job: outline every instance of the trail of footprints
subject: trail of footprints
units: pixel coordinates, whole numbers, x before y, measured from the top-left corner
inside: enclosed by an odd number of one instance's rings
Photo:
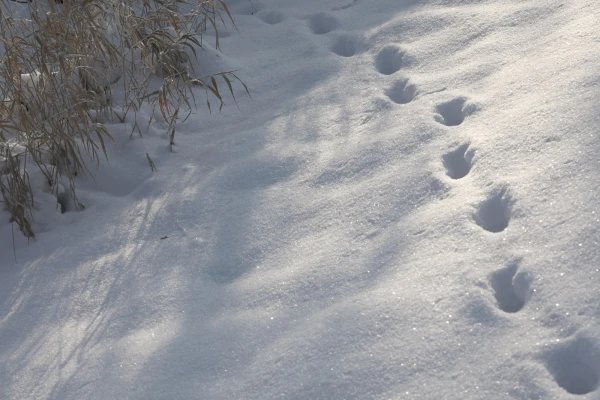
[[[577,337],[569,342],[544,353],[539,357],[557,384],[569,393],[577,395],[587,394],[596,390],[600,385],[600,346],[594,341],[585,337]],[[529,273],[519,271],[519,262],[514,262],[490,274],[488,281],[494,296],[498,309],[508,314],[518,313],[525,307],[533,292],[531,286],[533,278]],[[497,234],[507,229],[509,225],[515,201],[508,187],[498,186],[489,191],[486,198],[478,204],[472,217],[475,224],[490,233]],[[475,150],[468,141],[457,145],[442,156],[441,161],[448,177],[454,180],[460,180],[468,176],[474,165]],[[466,97],[460,96],[437,104],[433,118],[436,122],[451,129],[455,129],[477,110]],[[402,69],[410,66],[412,60],[401,46],[390,44],[381,48],[374,59],[374,67],[383,76],[392,76]],[[341,33],[332,38],[330,50],[341,57],[352,57],[365,49],[364,40],[361,35],[349,33]],[[405,105],[418,98],[419,90],[408,78],[402,78],[394,81],[384,94],[393,102],[400,105]],[[308,28],[316,35],[328,34],[337,29],[338,20],[331,13],[322,12],[310,16],[307,21]],[[264,22],[273,26],[285,21],[285,15],[278,11],[262,11],[257,15]],[[355,4],[357,0],[352,2],[335,10],[346,9]]]
[[[545,352],[539,357],[557,384],[570,394],[583,395],[597,390],[600,385],[600,346],[594,341],[585,337],[577,337],[568,343]],[[519,263],[513,263],[492,273],[489,278],[489,283],[493,291],[497,306],[503,312],[512,314],[517,313],[524,308],[533,292],[531,286],[533,278],[529,273],[519,271]],[[500,186],[489,191],[487,198],[480,203],[473,215],[474,222],[484,230],[490,233],[497,234],[508,228],[515,201],[507,187]],[[442,156],[441,160],[449,178],[456,180],[465,178],[472,170],[475,151],[469,143],[462,143]],[[452,129],[462,124],[468,116],[475,112],[476,108],[468,102],[467,97],[457,97],[451,100],[437,104],[433,120]],[[406,53],[398,46],[390,45],[382,48],[375,58],[375,65],[378,72],[384,75],[392,75],[408,64]],[[406,104],[414,100],[418,92],[417,88],[406,79],[395,82],[386,92],[389,99],[398,104]]]
[[[600,347],[597,342],[584,336],[578,336],[568,342],[544,352],[539,357],[558,385],[570,394],[583,395],[596,391],[600,386]],[[519,263],[513,263],[492,273],[489,278],[489,283],[493,291],[497,306],[501,311],[511,314],[517,313],[525,307],[533,292],[531,286],[533,278],[529,273],[519,271]],[[491,190],[473,214],[473,221],[484,230],[494,234],[502,232],[508,228],[515,201],[507,187],[500,186]],[[468,142],[459,145],[442,156],[441,160],[449,178],[456,180],[465,178],[473,168],[474,150]],[[469,104],[466,97],[459,97],[440,103],[435,107],[434,121],[451,128],[461,125],[467,117],[475,112],[476,108]],[[395,46],[386,46],[380,51],[375,60],[376,69],[383,75],[392,75],[405,65],[405,53]],[[395,82],[386,92],[388,98],[398,104],[406,104],[414,100],[418,90],[407,79]]]

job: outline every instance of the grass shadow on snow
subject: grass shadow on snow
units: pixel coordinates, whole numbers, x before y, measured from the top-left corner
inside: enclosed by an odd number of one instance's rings
[[[179,180],[162,195],[157,191],[132,205],[122,200],[123,211],[102,225],[103,233],[88,235],[84,225],[54,233],[79,237],[78,248],[63,247],[52,250],[42,242],[31,245],[41,255],[35,261],[13,267],[13,271],[2,271],[4,292],[0,296],[0,337],[3,344],[0,359],[4,360],[0,375],[4,382],[13,382],[0,389],[1,398],[38,397],[54,399],[80,398],[83,392],[91,390],[98,396],[120,397],[129,390],[138,370],[152,353],[180,334],[186,336],[185,327],[180,325],[187,317],[186,312],[195,311],[194,317],[206,322],[218,313],[221,296],[210,294],[215,290],[206,272],[208,248],[215,247],[219,251],[219,243],[203,244],[201,239],[188,237],[172,220],[181,217],[181,209],[186,207],[185,201],[177,200],[181,193],[199,183],[200,174],[189,174],[186,179]],[[243,219],[230,220],[210,209],[212,216],[208,229],[228,230],[232,242],[237,231],[243,236]],[[232,223],[238,229],[214,227],[210,223],[223,224]],[[217,232],[216,241],[227,239]],[[94,208],[87,211],[89,218],[93,218]],[[19,381],[12,381],[11,376],[19,376]],[[122,368],[122,374],[114,374]]]

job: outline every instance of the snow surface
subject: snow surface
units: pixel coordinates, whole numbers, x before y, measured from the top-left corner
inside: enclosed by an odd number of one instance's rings
[[[130,135],[134,121],[109,126],[119,145],[91,179],[76,182],[85,211],[60,214],[51,198],[41,199],[36,215],[36,239],[28,243],[0,210],[0,399],[599,399],[600,371],[600,13],[595,0],[300,0],[229,0],[240,34],[230,27],[220,33],[222,54],[208,46],[201,63],[204,70],[235,69],[251,90],[252,100],[237,87],[238,110],[230,98],[222,114],[201,109],[177,129],[175,153],[170,153],[165,130],[154,124],[142,136]],[[158,169],[151,172],[145,153],[149,153]],[[150,114],[136,116],[147,124]]]

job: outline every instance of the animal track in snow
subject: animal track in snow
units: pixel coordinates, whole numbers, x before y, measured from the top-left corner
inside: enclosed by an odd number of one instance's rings
[[[465,107],[467,99],[464,97],[459,97],[449,101],[439,104],[436,108],[437,115],[434,117],[437,122],[447,126],[456,126],[462,124],[466,116],[468,116],[472,111],[471,107]]]
[[[415,85],[409,83],[408,79],[398,81],[385,92],[389,99],[398,104],[406,104],[412,101],[415,97],[417,93],[417,89]]]
[[[322,12],[317,14],[312,15],[309,19],[309,26],[314,34],[325,34],[330,32],[337,28],[337,22],[336,18],[325,12]]]
[[[380,50],[376,57],[375,62],[376,67],[378,71],[382,74],[387,75],[391,75],[401,69],[404,65],[405,52],[402,49],[395,45],[387,45]]]
[[[507,189],[503,188],[490,193],[492,194],[478,206],[478,210],[474,215],[474,219],[477,224],[488,232],[497,233],[504,231],[508,226],[511,217],[512,207],[514,202]]]
[[[472,167],[472,161],[474,154],[474,150],[468,151],[469,145],[470,144],[466,143],[457,148],[457,149],[447,153],[442,158],[444,167],[448,176],[453,179],[460,179],[466,176],[470,171]]]
[[[345,57],[352,57],[363,49],[364,45],[363,39],[360,36],[351,34],[343,34],[334,39],[331,47],[331,51],[340,56]]]
[[[599,387],[600,381],[600,347],[589,339],[579,337],[572,342],[550,352],[546,356],[546,366],[549,372],[552,374],[558,385],[571,394],[582,395],[595,391]]]
[[[280,23],[285,20],[285,15],[282,13],[278,11],[267,11],[259,14],[259,18],[264,22],[270,25],[275,25]]]
[[[513,263],[507,267],[496,272],[490,277],[490,284],[494,292],[498,307],[503,311],[509,313],[515,313],[521,310],[528,300],[531,294],[531,276],[526,273],[517,273],[518,269],[518,263]]]

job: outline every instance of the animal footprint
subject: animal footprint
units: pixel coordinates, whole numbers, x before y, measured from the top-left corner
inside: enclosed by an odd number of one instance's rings
[[[282,13],[278,11],[267,11],[259,14],[259,18],[264,22],[270,25],[275,25],[280,23],[285,20],[285,15]]]
[[[337,28],[337,21],[334,17],[327,13],[323,12],[314,15],[309,18],[309,26],[314,34],[325,34],[330,32]]]
[[[393,45],[387,45],[379,51],[378,55],[376,56],[375,63],[377,69],[380,73],[385,75],[389,75],[393,74],[399,70],[404,66],[405,62],[405,52],[397,46]]]
[[[362,37],[355,35],[348,34],[344,34],[337,37],[333,42],[331,47],[331,51],[340,56],[345,57],[352,57],[363,49],[364,43]]]
[[[472,162],[474,154],[474,150],[468,151],[469,147],[468,143],[462,145],[455,150],[445,154],[442,158],[445,169],[448,176],[453,179],[460,179],[466,176],[470,171],[472,167]]]
[[[526,273],[517,273],[519,264],[515,263],[506,268],[496,272],[491,276],[490,283],[494,292],[498,307],[503,311],[509,313],[515,313],[521,310],[531,296],[531,276]]]
[[[474,219],[477,224],[478,225],[488,232],[497,233],[504,231],[508,226],[511,216],[512,208],[514,201],[506,188],[503,188],[491,193],[489,197],[478,206],[478,210],[474,215]]]
[[[594,391],[599,387],[600,381],[599,377],[600,373],[600,347],[589,339],[580,337],[568,344],[552,351],[546,355],[546,366],[548,370],[553,376],[558,385],[564,389],[569,393],[577,395],[583,395]]]
[[[447,126],[456,126],[462,124],[466,116],[470,115],[474,111],[474,107],[466,105],[467,99],[464,97],[459,97],[449,101],[439,104],[436,108],[437,115],[433,118],[438,122]]]
[[[415,97],[417,93],[417,89],[415,85],[409,83],[408,79],[398,81],[390,88],[385,92],[389,99],[398,104],[406,104],[412,101]]]

